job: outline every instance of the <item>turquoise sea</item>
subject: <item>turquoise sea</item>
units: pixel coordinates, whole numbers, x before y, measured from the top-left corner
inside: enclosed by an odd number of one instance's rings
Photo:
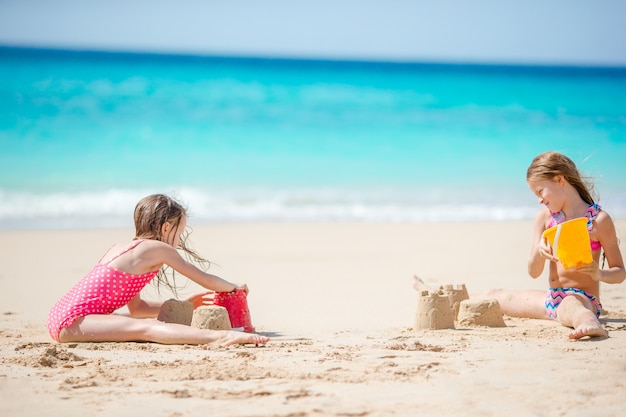
[[[532,218],[539,205],[525,183],[525,170],[536,153],[555,149],[572,157],[582,171],[594,179],[601,203],[613,217],[626,218],[626,68],[593,68],[328,61],[209,57],[0,48],[0,229],[131,226],[134,203],[147,193],[162,192],[176,196],[189,207],[190,223],[257,221],[500,221]]]

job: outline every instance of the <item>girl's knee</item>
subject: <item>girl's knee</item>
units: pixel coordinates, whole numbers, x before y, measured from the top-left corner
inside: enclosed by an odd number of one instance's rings
[[[576,294],[571,294],[563,298],[556,311],[559,321],[563,320],[568,323],[570,322],[578,316],[582,314],[592,314],[595,318],[595,308],[590,300],[583,296]]]

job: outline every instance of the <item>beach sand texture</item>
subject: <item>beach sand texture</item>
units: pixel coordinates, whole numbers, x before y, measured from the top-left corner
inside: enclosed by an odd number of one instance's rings
[[[248,299],[252,323],[258,332],[273,338],[266,347],[238,346],[214,349],[203,346],[167,346],[149,343],[54,343],[46,331],[45,318],[52,304],[91,268],[112,242],[130,239],[133,230],[0,231],[0,415],[5,416],[164,416],[504,416],[621,416],[626,405],[624,376],[626,372],[626,285],[602,285],[602,301],[607,314],[601,318],[610,335],[609,339],[573,342],[566,338],[569,330],[552,321],[504,318],[506,327],[469,326],[434,330],[414,330],[418,293],[410,287],[415,273],[431,286],[465,284],[470,295],[492,288],[546,288],[546,273],[535,281],[526,274],[526,262],[532,236],[532,223],[520,222],[393,224],[374,223],[218,224],[193,227],[191,245],[215,263],[209,271],[235,282],[247,282],[251,290]],[[143,293],[146,298],[168,300],[172,293],[149,286]],[[626,222],[619,220],[616,225],[625,255]],[[191,283],[179,292],[181,297],[201,291]]]

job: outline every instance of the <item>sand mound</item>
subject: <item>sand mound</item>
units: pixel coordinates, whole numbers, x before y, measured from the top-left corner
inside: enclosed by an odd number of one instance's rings
[[[193,318],[190,325],[197,328],[219,330],[231,330],[231,323],[226,308],[219,306],[203,306],[196,309],[193,313]]]
[[[171,323],[175,323],[187,325],[191,325],[193,314],[193,305],[187,301],[182,301],[171,299],[164,302],[159,312],[157,319],[164,322]]]
[[[460,304],[458,316],[458,324],[461,326],[469,326],[506,327],[498,301],[494,299],[476,300],[471,300],[463,300]]]

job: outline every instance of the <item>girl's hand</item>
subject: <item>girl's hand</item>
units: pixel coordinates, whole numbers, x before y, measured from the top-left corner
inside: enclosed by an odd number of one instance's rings
[[[215,291],[208,291],[203,293],[192,296],[187,299],[188,302],[192,303],[194,310],[199,307],[209,305],[214,305]]]
[[[594,281],[601,281],[601,274],[598,263],[594,261],[590,264],[579,266],[574,268],[576,271],[585,274],[589,275]]]
[[[243,284],[241,285],[237,285],[236,289],[241,289],[245,292],[246,296],[249,292],[249,290],[247,284]]]
[[[548,243],[547,240],[542,238],[539,242],[537,246],[537,252],[540,256],[545,258],[551,261],[552,262],[556,262],[559,260],[553,255],[553,251],[552,249]]]

